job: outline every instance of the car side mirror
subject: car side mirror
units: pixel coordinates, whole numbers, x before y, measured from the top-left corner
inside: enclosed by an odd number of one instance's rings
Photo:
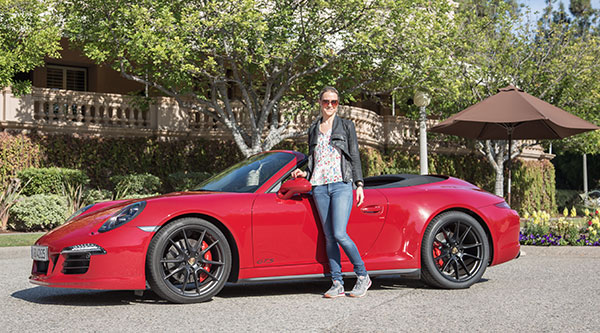
[[[307,193],[312,190],[312,186],[309,181],[304,178],[294,178],[296,179],[291,179],[283,183],[277,193],[277,197],[284,200],[290,199],[293,195],[301,193]]]

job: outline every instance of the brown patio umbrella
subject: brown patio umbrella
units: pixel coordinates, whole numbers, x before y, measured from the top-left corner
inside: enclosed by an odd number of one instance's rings
[[[509,141],[509,153],[512,149],[512,139],[559,139],[588,131],[599,129],[599,127],[531,95],[509,84],[506,88],[499,89],[498,93],[448,118],[430,129],[431,132],[450,134],[468,138],[483,140],[492,139]],[[509,179],[508,199],[510,204],[510,182],[511,172],[510,157],[508,161]]]

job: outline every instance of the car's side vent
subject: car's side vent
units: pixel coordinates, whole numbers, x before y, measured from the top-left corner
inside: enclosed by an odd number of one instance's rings
[[[82,274],[86,273],[89,267],[90,263],[90,253],[72,253],[65,255],[65,260],[63,264],[62,274]]]

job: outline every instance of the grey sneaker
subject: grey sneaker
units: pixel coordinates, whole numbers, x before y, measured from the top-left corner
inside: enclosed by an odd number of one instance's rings
[[[351,292],[349,294],[350,297],[361,297],[365,295],[367,291],[367,290],[371,285],[372,283],[370,278],[367,274],[366,276],[359,276],[355,285]]]
[[[334,281],[332,286],[323,296],[323,297],[328,298],[333,298],[343,296],[345,296],[345,292],[344,287],[341,283],[342,282],[335,280],[337,281]]]

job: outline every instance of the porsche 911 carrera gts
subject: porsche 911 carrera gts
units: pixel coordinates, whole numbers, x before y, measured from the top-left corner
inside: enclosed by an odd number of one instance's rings
[[[303,154],[292,151],[273,151],[252,156],[205,181],[194,190],[141,199],[104,202],[84,207],[59,227],[42,236],[31,248],[33,263],[30,283],[50,287],[117,290],[151,290],[166,300],[177,303],[189,303],[209,300],[221,290],[226,282],[312,279],[326,277],[329,273],[324,237],[311,193],[311,184],[304,178],[291,179],[290,174],[295,168],[302,168],[306,160]],[[347,231],[356,244],[371,276],[390,274],[419,279],[434,287],[453,289],[469,287],[479,281],[487,268],[516,258],[519,253],[519,217],[503,199],[462,180],[446,176],[400,174],[365,178],[365,202],[360,206],[353,206]],[[342,252],[342,269],[345,275],[352,275],[352,265]]]

